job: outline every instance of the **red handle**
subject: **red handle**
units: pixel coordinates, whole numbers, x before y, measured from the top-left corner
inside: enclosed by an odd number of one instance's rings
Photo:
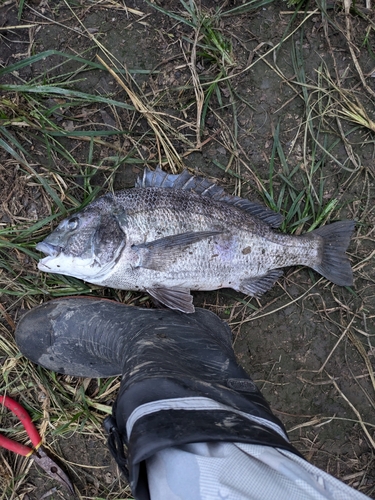
[[[42,441],[39,433],[26,410],[18,403],[8,396],[0,396],[0,404],[2,404],[18,417],[30,438],[34,448],[38,448]],[[33,451],[28,447],[5,437],[5,436],[0,435],[0,445],[7,449],[25,456],[30,455]]]
[[[29,456],[33,453],[33,449],[22,444],[12,440],[0,434],[0,447],[2,447],[18,454],[25,456]]]

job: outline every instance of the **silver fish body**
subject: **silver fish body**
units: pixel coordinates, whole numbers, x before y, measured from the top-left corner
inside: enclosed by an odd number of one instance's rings
[[[37,266],[44,271],[74,276],[92,283],[121,289],[145,291],[169,307],[186,312],[194,312],[190,290],[213,290],[223,288],[231,288],[249,295],[260,295],[270,288],[282,274],[281,268],[296,265],[305,265],[311,267],[335,283],[341,285],[352,285],[352,271],[345,252],[354,228],[354,221],[340,221],[300,236],[285,235],[275,230],[283,220],[281,216],[258,204],[226,194],[223,189],[200,177],[192,176],[186,171],[179,175],[169,175],[158,169],[154,173],[146,168],[142,179],[138,179],[136,187],[100,197],[77,214],[61,222],[54,232],[36,247],[47,255]]]

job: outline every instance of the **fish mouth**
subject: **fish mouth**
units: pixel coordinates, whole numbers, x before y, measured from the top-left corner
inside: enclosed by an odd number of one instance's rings
[[[49,243],[43,242],[41,242],[36,245],[36,250],[40,251],[46,255],[50,257],[57,257],[61,252],[63,250],[61,246],[53,245]]]

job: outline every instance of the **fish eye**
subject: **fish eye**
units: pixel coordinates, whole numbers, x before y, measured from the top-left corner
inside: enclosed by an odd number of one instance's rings
[[[67,228],[70,230],[73,230],[77,228],[79,221],[78,217],[72,217],[72,218],[68,220],[67,224]]]

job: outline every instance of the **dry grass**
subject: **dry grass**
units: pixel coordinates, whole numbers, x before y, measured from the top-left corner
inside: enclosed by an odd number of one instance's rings
[[[279,14],[284,28],[270,47],[267,36],[249,48],[246,38],[250,3],[244,6],[245,14],[229,17],[220,11],[205,10],[193,2],[174,4],[174,11],[159,13],[157,21],[141,10],[127,8],[122,2],[101,1],[82,9],[63,2],[59,4],[64,14],[20,1],[19,13],[25,20],[11,27],[3,42],[18,54],[15,66],[3,65],[0,76],[6,80],[0,87],[1,204],[0,241],[0,361],[0,391],[17,397],[29,410],[46,442],[76,485],[79,498],[130,498],[129,489],[119,477],[115,467],[89,462],[106,451],[101,421],[110,412],[119,384],[119,380],[85,380],[53,374],[32,365],[18,353],[13,336],[18,317],[25,311],[52,297],[76,294],[104,295],[127,303],[142,303],[148,299],[129,292],[106,290],[67,277],[42,275],[36,269],[35,243],[49,233],[59,219],[89,203],[100,192],[114,189],[123,172],[135,174],[139,166],[161,164],[172,172],[179,171],[196,151],[216,151],[211,164],[238,196],[249,191],[286,216],[283,231],[300,233],[342,216],[358,220],[358,232],[349,251],[355,275],[355,288],[343,290],[300,270],[291,270],[273,291],[259,301],[224,292],[207,298],[206,306],[227,318],[235,334],[234,346],[241,362],[247,367],[250,357],[244,347],[253,330],[260,333],[251,339],[251,371],[257,371],[257,381],[288,428],[293,442],[313,461],[369,495],[374,495],[373,471],[374,424],[368,416],[375,406],[374,360],[374,172],[371,161],[363,161],[361,151],[374,140],[373,86],[362,69],[364,48],[359,48],[355,27],[373,26],[370,17],[360,17],[344,2],[345,17],[335,17],[318,6],[305,14],[301,11]],[[161,48],[167,39],[170,52],[153,70],[136,71],[120,61],[119,53],[105,44],[105,32],[86,21],[96,7],[102,16],[120,17],[122,30],[145,30]],[[273,121],[272,136],[259,139],[257,131],[240,124],[263,104],[244,97],[243,82],[250,84],[255,71],[269,71],[289,93],[282,94],[276,112],[286,111],[297,101],[303,110],[290,127]],[[30,461],[0,452],[1,499],[30,498],[44,482]],[[82,37],[82,50],[40,51],[38,29],[66,29],[69,36]],[[307,32],[327,43],[332,59],[330,66],[325,60],[312,75],[303,52]],[[284,407],[291,387],[303,398],[320,394],[324,402],[305,413]],[[346,428],[352,448],[344,457],[324,446],[338,425]],[[333,28],[343,35],[349,60],[347,73],[343,72],[330,36]],[[99,70],[108,88],[87,89],[86,77]],[[247,136],[262,148],[263,168],[253,163]],[[311,321],[319,325],[324,354],[314,351],[314,331],[310,334]],[[280,329],[279,345],[266,329],[277,330],[288,320],[294,327],[283,335]],[[277,347],[256,355],[257,338],[264,333],[264,344],[275,342]],[[14,35],[28,29],[27,39],[20,54]],[[18,426],[14,431],[15,439],[25,440],[25,433]],[[7,415],[2,412],[2,429],[12,427]],[[140,43],[139,52],[154,43]],[[77,454],[68,447],[77,442]],[[2,8],[15,8],[9,1]],[[318,17],[321,31],[315,31]],[[87,447],[93,441],[94,453]]]

